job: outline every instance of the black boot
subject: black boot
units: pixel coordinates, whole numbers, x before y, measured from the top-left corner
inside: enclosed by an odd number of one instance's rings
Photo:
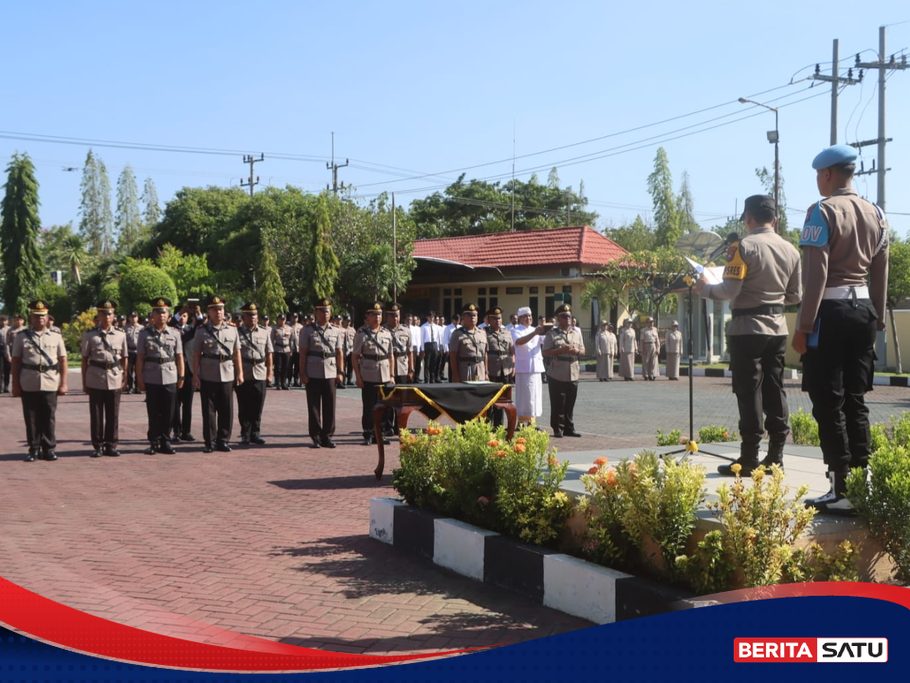
[[[784,443],[770,443],[767,454],[760,463],[761,467],[769,468],[773,465],[778,465],[783,471],[783,457]]]
[[[724,476],[738,476],[744,478],[750,477],[753,471],[760,466],[757,456],[742,456],[732,463],[719,465],[717,469],[718,473]],[[737,464],[741,466],[739,473],[733,472],[733,466]]]
[[[843,516],[855,516],[855,511],[851,502],[846,497],[846,473],[833,472],[829,470],[827,474],[831,487],[828,493],[816,498],[805,500],[805,506],[814,508],[820,512]]]

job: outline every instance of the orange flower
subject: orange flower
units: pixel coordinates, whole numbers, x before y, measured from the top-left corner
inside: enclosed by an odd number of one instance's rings
[[[607,473],[605,478],[606,480],[606,484],[611,487],[616,485],[617,481],[615,475],[615,470],[610,469]]]
[[[508,455],[507,451],[503,450],[499,450],[494,453],[494,456],[500,458],[504,458]]]
[[[551,467],[557,467],[558,465],[558,460],[552,455],[548,457],[548,466]]]
[[[526,439],[524,437],[520,437],[516,439],[515,443],[518,444],[523,445],[527,443]]]
[[[724,431],[723,434],[723,438],[727,438],[729,437],[729,433],[726,431]]]
[[[606,457],[598,457],[594,462],[595,465],[599,466],[603,466],[607,464],[608,460]]]
[[[488,442],[488,447],[492,448],[496,448],[499,446],[499,442],[495,439]]]
[[[416,444],[417,442],[417,436],[413,434],[409,436],[408,443],[412,445]]]
[[[599,469],[599,468],[595,466],[590,468],[589,467],[588,474],[590,475],[594,475],[598,473]]]
[[[516,443],[514,447],[514,451],[517,453],[522,453],[526,451],[526,447],[525,445]]]
[[[443,431],[441,427],[428,426],[425,432],[429,435],[438,435],[442,433]]]

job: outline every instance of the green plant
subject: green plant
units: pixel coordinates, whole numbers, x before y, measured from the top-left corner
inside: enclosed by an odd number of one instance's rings
[[[583,549],[590,556],[608,562],[614,559],[631,564],[635,562],[631,550],[636,549],[647,570],[675,579],[679,573],[674,560],[682,551],[695,525],[697,509],[704,498],[704,469],[687,462],[679,463],[671,459],[661,460],[653,451],[643,451],[631,462],[623,459],[615,469],[606,469],[607,461],[599,462],[582,479],[591,497],[585,509],[586,527]]]
[[[910,450],[905,446],[892,443],[871,456],[869,460],[868,473],[860,468],[855,468],[847,478],[847,496],[868,526],[870,535],[877,540],[895,563],[895,578],[904,583],[910,581],[910,501]]]
[[[677,564],[695,586],[751,587],[775,584],[781,580],[785,569],[792,560],[796,541],[814,517],[816,510],[804,507],[799,501],[808,491],[807,485],[801,486],[793,500],[788,500],[789,487],[783,486],[783,470],[775,464],[767,475],[763,467],[752,472],[752,486],[748,486],[738,475],[733,485],[722,484],[717,490],[718,499],[707,506],[723,526],[722,551],[716,546],[716,537],[699,544],[699,551],[713,551],[712,563],[690,558],[677,559]]]
[[[393,471],[393,485],[407,503],[514,536],[525,542],[545,545],[554,543],[566,529],[568,519],[574,508],[574,502],[559,489],[567,470],[568,462],[559,463],[549,445],[549,436],[531,427],[520,428],[511,441],[506,439],[504,427],[493,430],[486,420],[473,420],[457,427],[443,427],[431,422],[425,433],[401,432],[400,467]]]
[[[895,445],[907,448],[910,448],[910,413],[904,412],[895,423],[894,416],[891,416],[890,423],[891,439]]]
[[[790,415],[790,423],[793,442],[797,444],[819,446],[820,442],[818,432],[818,426],[815,420],[810,414],[806,413],[800,408],[796,413]]]
[[[152,265],[144,264],[131,266],[120,278],[119,286],[120,294],[123,300],[119,302],[119,307],[123,310],[136,310],[141,317],[149,314],[151,310],[150,300],[156,297],[165,297],[171,300],[173,304],[177,304],[177,293],[174,283],[164,270]]]
[[[61,331],[68,354],[77,354],[81,359],[81,341],[83,333],[95,326],[96,310],[94,308],[81,312],[72,323],[64,322],[61,326]]]
[[[665,434],[660,430],[657,431],[657,446],[676,446],[680,445],[682,438],[682,432],[678,429],[674,429]]]
[[[848,540],[843,540],[835,549],[833,553],[827,553],[819,543],[811,543],[806,549],[796,549],[784,570],[782,583],[788,583],[818,581],[859,581],[859,572],[857,566],[859,547]]]
[[[872,424],[870,427],[870,453],[875,453],[886,447],[889,442],[889,440],[886,428],[882,425],[876,424]]]
[[[735,431],[730,432],[727,428],[711,425],[700,428],[698,435],[698,441],[701,443],[712,443],[734,441],[738,439]]]

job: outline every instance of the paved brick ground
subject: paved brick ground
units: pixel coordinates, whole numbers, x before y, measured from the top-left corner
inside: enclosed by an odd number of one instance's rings
[[[263,430],[269,445],[254,450],[237,448],[230,454],[203,454],[198,444],[181,444],[177,455],[144,456],[145,409],[140,396],[124,397],[121,432],[124,457],[93,460],[87,457],[87,398],[78,392],[61,399],[58,415],[59,462],[22,463],[24,429],[19,401],[0,395],[0,482],[0,576],[64,604],[128,625],[209,642],[230,642],[222,629],[301,645],[345,652],[396,653],[470,647],[525,640],[584,627],[589,624],[403,555],[367,537],[370,497],[394,495],[388,473],[381,482],[374,481],[375,449],[359,446],[359,391],[339,392],[339,449],[307,449],[303,392],[269,392]],[[602,383],[582,381],[576,422],[585,437],[554,442],[564,452],[653,445],[656,428],[688,430],[687,382]],[[703,424],[736,425],[736,410],[727,380],[696,378],[696,429]],[[874,419],[881,421],[910,407],[910,390],[880,386],[870,397]],[[794,385],[791,389],[791,407],[809,407]],[[387,473],[397,464],[397,448],[388,449]],[[197,400],[195,430],[200,435]]]

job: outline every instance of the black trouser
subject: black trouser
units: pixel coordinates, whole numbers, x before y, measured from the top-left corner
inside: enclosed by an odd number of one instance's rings
[[[299,367],[299,363],[300,357],[298,352],[292,352],[290,354],[288,375],[289,377],[289,383],[293,386],[298,387],[300,386]]]
[[[11,363],[5,356],[1,350],[0,352],[0,392],[6,393],[5,392],[9,391],[9,386]]]
[[[274,361],[274,373],[276,386],[280,389],[288,389],[290,382],[290,353],[276,351],[273,355]]]
[[[266,380],[245,379],[244,383],[236,387],[241,438],[249,439],[260,435],[262,413],[266,395]]]
[[[421,368],[423,364],[423,359],[420,353],[414,350],[414,370],[413,379],[414,383],[420,383],[420,374]]]
[[[373,409],[377,402],[379,395],[379,387],[383,385],[383,382],[375,382],[363,381],[362,396],[362,425],[363,435],[366,440],[375,436],[373,418]]]
[[[803,356],[803,390],[808,392],[813,405],[812,413],[818,424],[821,447],[825,463],[832,472],[843,473],[854,467],[867,467],[870,446],[869,413],[864,401],[865,392],[872,390],[875,354],[874,348],[877,328],[877,315],[870,301],[866,299],[855,300],[822,300],[818,314],[819,335],[818,346],[810,349]]]
[[[200,389],[204,441],[207,446],[217,443],[227,444],[230,440],[233,420],[233,391],[234,381],[216,382],[202,380]]]
[[[88,388],[87,392],[89,397],[91,442],[94,448],[98,449],[106,446],[114,448],[119,444],[119,412],[121,396],[121,389],[107,390]]]
[[[730,366],[732,374],[732,389],[737,399],[740,417],[739,428],[741,439],[741,459],[757,460],[762,435],[767,430],[772,452],[782,448],[790,432],[788,424],[789,413],[785,390],[783,386],[784,359],[788,336],[748,334],[729,336]]]
[[[507,424],[506,413],[504,409],[493,406],[488,411],[487,415],[493,427],[503,426]],[[507,383],[514,383],[514,376],[508,375],[501,369],[498,374],[490,378],[492,382]]]
[[[424,344],[424,382],[429,383],[433,383],[438,381],[438,355],[437,344],[434,342],[428,342]]]
[[[336,380],[332,378],[314,378],[310,377],[307,382],[306,389],[308,412],[308,426],[309,436],[314,440],[323,440],[334,436],[335,427]]]
[[[127,377],[127,391],[131,391],[138,388],[136,376],[137,351],[130,351],[128,354]]]
[[[169,443],[171,439],[170,435],[177,398],[177,384],[152,384],[145,382],[146,404],[149,425],[147,435],[149,442],[156,447],[165,443]]]
[[[193,381],[193,376],[189,369],[189,364],[186,365],[185,378],[183,387],[177,390],[176,397],[176,402],[173,421],[173,434],[180,436],[191,433],[192,419],[192,407],[194,394]]]
[[[345,385],[354,385],[353,376],[354,372],[353,370],[352,355],[353,354],[349,353],[344,356],[345,368],[344,374],[345,380]]]
[[[438,365],[437,378],[440,382],[444,382],[444,375],[446,375],[446,369],[450,362],[449,352],[447,351],[440,350],[438,354]],[[449,376],[451,371],[449,369]]]
[[[57,393],[53,391],[41,391],[33,392],[21,391],[21,398],[26,429],[28,447],[31,451],[40,449],[46,452],[56,448],[55,424],[55,416],[57,405]]]
[[[573,419],[574,407],[577,398],[578,386],[578,381],[561,381],[549,376],[548,387],[551,417],[550,421],[554,434],[558,434],[575,431]]]
[[[392,408],[388,408],[384,413],[383,420],[383,427],[384,431],[390,430],[397,435],[399,430],[399,427],[395,412]],[[394,377],[396,386],[409,384],[408,376],[406,375],[400,375]],[[378,393],[374,401],[378,400]]]

